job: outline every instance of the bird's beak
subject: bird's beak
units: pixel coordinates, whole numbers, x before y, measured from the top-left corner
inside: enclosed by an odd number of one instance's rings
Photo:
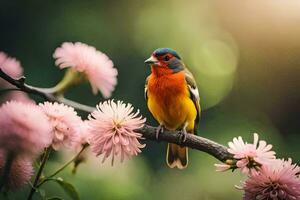
[[[156,59],[154,56],[152,56],[143,62],[147,63],[145,64],[150,64],[150,65],[158,63],[157,57]]]

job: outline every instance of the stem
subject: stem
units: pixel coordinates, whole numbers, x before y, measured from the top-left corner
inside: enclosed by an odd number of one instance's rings
[[[44,168],[49,157],[51,150],[51,146],[47,148],[44,154],[42,159],[41,164],[38,171],[33,184],[33,187],[32,187],[28,197],[27,200],[31,200],[38,187],[38,184]]]
[[[46,178],[51,178],[58,174],[59,173],[63,170],[76,159],[80,156],[80,155],[85,149],[88,145],[84,145],[77,155],[75,156],[69,161],[62,166],[55,172]]]
[[[58,101],[65,104],[75,108],[79,108],[77,109],[80,110],[87,112],[91,112],[90,113],[94,111],[95,110],[97,109],[94,107],[89,106],[82,104],[79,103],[65,98],[62,96],[57,96]]]
[[[88,146],[88,144],[84,144],[81,150],[70,160],[58,169],[53,173],[47,177],[45,178],[36,186],[37,188],[44,184],[46,182],[50,180],[54,180],[52,178],[62,171],[77,159],[81,154]]]
[[[63,78],[57,85],[52,88],[53,94],[61,95],[62,94],[69,88],[73,86],[77,85],[81,82],[84,81],[84,76],[80,73],[72,69],[68,69],[65,74]]]
[[[6,184],[9,177],[12,164],[15,157],[15,155],[13,153],[9,152],[6,158],[5,166],[2,174],[0,178],[0,191],[1,193],[2,189],[5,185]]]

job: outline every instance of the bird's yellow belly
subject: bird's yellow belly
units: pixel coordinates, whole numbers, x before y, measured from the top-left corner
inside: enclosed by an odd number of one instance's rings
[[[197,111],[193,102],[187,95],[184,95],[174,96],[167,101],[160,99],[157,97],[149,95],[148,104],[149,109],[152,114],[154,117],[159,123],[164,125],[167,129],[172,130],[180,129],[185,125],[183,124],[188,123],[187,130],[193,130],[194,126],[194,122],[197,115]]]

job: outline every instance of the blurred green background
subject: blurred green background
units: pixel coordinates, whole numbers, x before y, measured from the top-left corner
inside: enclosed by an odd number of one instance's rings
[[[138,0],[118,1],[68,1],[64,0],[40,1],[24,1],[0,0],[0,50],[5,52],[21,61],[28,83],[36,86],[47,87],[54,86],[64,75],[54,64],[52,56],[55,49],[66,41],[79,41],[94,46],[112,59],[119,72],[118,84],[112,98],[132,103],[147,118],[148,124],[157,125],[148,111],[144,99],[144,82],[151,70],[143,62],[157,47],[170,47],[176,49],[195,76],[199,87],[203,111],[199,131],[200,135],[225,144],[235,136],[241,135],[249,142],[253,142],[253,133],[257,132],[261,138],[272,144],[279,157],[292,158],[296,162],[300,162],[299,132],[300,108],[299,102],[300,72],[300,2],[291,0],[281,1],[267,1],[201,0],[181,1],[177,0],[161,1],[157,0],[147,1]],[[217,160],[199,151],[190,150],[190,165],[186,170],[180,171],[167,168],[165,163],[166,143],[146,141],[147,145],[140,156],[112,167],[108,163],[103,165],[100,159],[90,155],[86,163],[81,164],[75,177],[67,170],[61,176],[76,186],[82,199],[166,199],[233,200],[242,198],[242,192],[234,188],[244,178],[237,172],[216,173],[213,165]],[[69,91],[67,97],[92,106],[104,99],[100,96],[93,96],[88,85],[84,85]],[[50,183],[44,187],[48,196],[62,196],[69,199],[57,185]],[[68,158],[63,154],[53,155],[47,171],[51,171]],[[20,191],[10,195],[10,199],[23,199],[28,193],[28,187]]]

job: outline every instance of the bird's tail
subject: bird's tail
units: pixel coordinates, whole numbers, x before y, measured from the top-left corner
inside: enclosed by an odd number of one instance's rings
[[[168,143],[167,150],[167,158],[166,156],[167,165],[171,168],[178,167],[176,168],[182,169],[186,168],[188,164],[188,148],[186,147],[182,147],[178,145],[174,144]]]

